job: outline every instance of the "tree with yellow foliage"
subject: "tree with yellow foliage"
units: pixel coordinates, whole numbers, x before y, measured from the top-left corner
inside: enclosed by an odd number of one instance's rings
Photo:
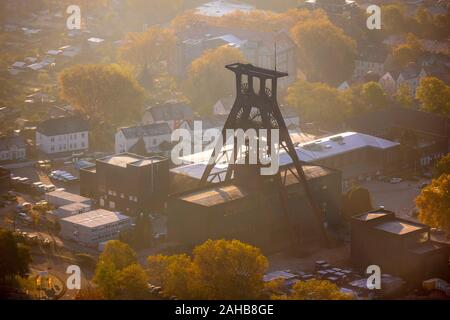
[[[329,281],[325,280],[310,279],[306,281],[299,281],[295,283],[292,289],[292,293],[288,295],[274,296],[273,299],[288,300],[351,300],[352,296],[348,294],[344,293],[340,291],[338,286],[333,283]]]
[[[439,178],[433,180],[430,185],[429,185],[422,190],[419,196],[415,199],[416,205],[419,210],[419,221],[432,227],[440,228],[447,231],[450,235],[450,174],[443,173]]]
[[[143,32],[136,32],[128,33],[125,38],[125,42],[118,50],[119,60],[123,63],[128,63],[136,67],[137,72],[141,73],[145,72],[152,78],[158,74],[166,70],[175,49],[176,38],[172,30],[154,26]]]
[[[431,112],[445,116],[450,115],[450,87],[446,85],[443,81],[437,78],[433,77],[426,77],[422,78],[416,92],[416,97],[421,103],[421,109],[425,111]]]
[[[137,262],[136,252],[123,242],[116,240],[111,240],[106,245],[105,249],[99,258],[95,271],[94,280],[101,294],[108,299],[140,299],[146,296],[147,288],[147,275],[145,271]]]
[[[257,299],[261,294],[264,286],[262,280],[268,264],[267,260],[261,253],[259,249],[236,240],[229,241],[225,240],[209,240],[194,249],[192,259],[186,255],[163,256],[161,255],[148,257],[150,280],[162,286],[164,294],[168,296],[176,296],[183,299]]]
[[[441,176],[443,174],[450,174],[450,153],[446,153],[448,154],[446,155],[439,160],[436,164],[433,171],[434,171],[434,176],[437,177]]]
[[[184,84],[184,93],[190,100],[194,109],[201,114],[207,114],[211,112],[213,104],[219,99],[231,95],[234,91],[234,74],[225,68],[225,65],[237,62],[244,62],[244,57],[239,49],[226,46],[223,46],[218,48],[205,51],[200,57],[193,61],[189,67],[187,78]]]
[[[297,23],[291,30],[291,35],[298,48],[299,65],[309,81],[316,81],[325,82],[336,85],[348,79],[352,74],[354,67],[354,61],[356,57],[356,42],[346,35],[343,30],[335,26],[326,18],[312,20],[308,19]]]
[[[59,76],[59,82],[61,90],[61,97],[92,120],[106,121],[118,125],[127,122],[136,118],[143,106],[144,96],[144,91],[135,79],[129,69],[116,64],[105,65],[101,64],[80,64],[64,69]]]

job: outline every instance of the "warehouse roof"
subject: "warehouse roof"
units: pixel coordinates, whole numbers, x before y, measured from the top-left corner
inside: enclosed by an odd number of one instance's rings
[[[60,190],[56,190],[46,194],[50,197],[55,197],[65,199],[70,201],[74,203],[84,203],[89,202],[92,200],[90,199],[77,194],[66,192],[68,191]]]
[[[312,162],[357,150],[365,148],[388,149],[398,146],[399,143],[361,133],[353,132],[345,132],[342,133],[307,142],[308,143],[302,143],[295,147],[299,160],[306,162]],[[185,156],[180,158],[185,164],[194,163],[203,163],[208,162],[213,150],[211,149],[202,152]],[[293,162],[288,154],[280,150],[279,161],[280,166],[287,165]],[[227,145],[223,149],[232,149],[231,145]]]
[[[67,222],[80,225],[86,227],[90,228],[94,228],[102,226],[124,220],[129,220],[130,218],[117,212],[114,212],[102,209],[95,210],[68,217],[60,220]]]
[[[165,160],[165,158],[156,156],[150,157],[143,157],[135,154],[129,153],[121,153],[102,158],[96,160],[98,161],[125,168],[129,165],[136,166],[142,166]]]
[[[392,221],[381,223],[375,226],[376,229],[391,233],[393,234],[402,235],[424,229],[424,226],[410,222],[408,222],[401,220],[392,220]]]
[[[214,187],[193,192],[180,197],[179,199],[185,201],[208,207],[244,198],[248,195],[242,188],[233,184],[218,187]]]
[[[388,216],[394,216],[394,212],[387,210],[386,210],[382,207],[378,208],[378,209],[368,212],[354,216],[354,220],[355,219],[362,221],[369,221]]]
[[[89,204],[76,202],[77,203],[72,203],[59,207],[58,209],[69,211],[75,211],[84,209],[92,207]]]
[[[171,134],[170,126],[166,123],[155,123],[153,124],[130,127],[124,127],[119,129],[127,139],[142,137],[152,136],[167,135]]]
[[[44,121],[39,124],[36,131],[47,136],[51,136],[67,134],[80,132],[84,132],[89,130],[88,122],[84,119],[78,116],[71,116],[67,117],[62,117],[52,118]]]

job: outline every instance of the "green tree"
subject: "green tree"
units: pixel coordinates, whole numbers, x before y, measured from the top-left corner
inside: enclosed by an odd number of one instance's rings
[[[16,276],[25,276],[29,271],[29,266],[31,259],[29,249],[22,244],[18,242],[14,235],[10,230],[0,229],[0,283],[4,284],[9,281],[10,281]]]
[[[207,114],[211,112],[213,104],[219,99],[227,96],[233,93],[234,87],[234,76],[229,70],[225,69],[225,65],[237,62],[244,62],[244,58],[240,50],[232,47],[223,46],[218,48],[205,51],[201,56],[192,62],[188,70],[187,80],[184,85],[184,93],[190,100],[196,111],[202,114]]]
[[[421,103],[421,109],[425,111],[431,112],[442,115],[447,116],[450,114],[450,87],[446,85],[443,81],[434,77],[426,77],[422,78],[416,92],[416,97]]]
[[[439,178],[433,180],[430,185],[429,185],[422,190],[419,196],[415,199],[416,205],[420,211],[418,216],[420,221],[432,227],[440,228],[447,231],[450,235],[450,174],[443,173]]]
[[[327,82],[333,85],[336,85],[348,79],[351,75],[354,68],[354,61],[356,57],[356,44],[351,38],[344,34],[342,30],[334,26],[329,20],[323,19],[301,21],[291,29],[291,34],[293,39],[297,45],[298,51],[299,64],[309,81],[314,81]]]
[[[345,219],[349,220],[355,215],[363,213],[372,210],[372,203],[370,194],[369,190],[358,186],[354,186],[344,195],[343,200],[342,209],[343,215]]]
[[[438,177],[442,175],[443,174],[450,174],[450,153],[448,153],[448,154],[440,159],[436,164],[434,169],[434,173],[435,177]]]
[[[117,125],[126,123],[137,118],[143,106],[144,98],[144,91],[133,77],[131,72],[124,67],[115,64],[109,65],[102,65],[76,65],[63,70],[60,75],[59,79],[61,90],[61,97],[92,119],[98,124],[99,119],[113,123]]]

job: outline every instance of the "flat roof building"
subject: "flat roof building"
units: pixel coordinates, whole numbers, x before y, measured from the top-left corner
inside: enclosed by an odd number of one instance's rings
[[[154,210],[158,210],[163,207],[168,195],[169,175],[169,160],[161,156],[145,157],[130,153],[122,153],[109,156],[96,160],[95,166],[88,167],[80,169],[80,192],[82,195],[92,197],[98,200],[99,206],[112,210],[117,210],[129,215],[133,215],[143,212],[150,212]]]
[[[392,168],[398,151],[399,143],[366,134],[355,132],[344,132],[339,134],[324,137],[304,143],[297,144],[295,148],[298,157],[300,161],[322,165],[331,168],[340,170],[344,180],[358,178],[362,176],[379,174]],[[209,159],[210,159],[213,149],[185,156],[180,158],[184,164],[192,166],[180,167],[171,170],[190,175],[196,178],[200,178]],[[283,166],[292,164],[292,159],[284,150],[280,150],[279,161],[280,166]],[[216,168],[226,170],[227,166],[226,160],[216,164]],[[223,147],[230,152],[233,150],[232,145]]]
[[[131,218],[128,217],[117,212],[108,211],[103,209],[98,209],[91,211],[74,215],[60,220],[61,229],[60,234],[62,238],[78,242],[83,245],[91,247],[97,247],[99,243],[115,239],[119,237],[121,231],[125,230],[131,227]]]
[[[91,205],[92,201],[90,198],[84,197],[80,195],[68,192],[64,190],[56,190],[45,194],[45,200],[49,203],[57,207],[65,206],[66,205],[76,203],[83,203],[89,205]]]
[[[71,204],[64,205],[58,208],[53,211],[53,215],[59,219],[68,217],[76,214],[80,214],[91,210],[91,206],[90,204],[82,203],[69,203]]]
[[[378,265],[383,273],[390,273],[402,277],[407,281],[418,284],[425,280],[436,277],[448,280],[449,274],[449,248],[448,244],[438,242],[430,240],[430,228],[425,225],[396,217],[393,212],[382,208],[354,216],[351,223],[351,257],[354,264],[361,269],[365,269],[371,265]]]

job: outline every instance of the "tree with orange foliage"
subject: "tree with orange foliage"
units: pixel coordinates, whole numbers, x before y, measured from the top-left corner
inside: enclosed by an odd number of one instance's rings
[[[309,19],[297,23],[291,30],[291,35],[298,48],[299,64],[309,81],[316,81],[325,82],[336,85],[348,79],[352,74],[354,67],[354,61],[356,57],[356,43],[339,28],[335,26],[325,17],[320,19]]]
[[[146,32],[138,32],[128,33],[125,38],[125,44],[119,48],[119,60],[123,63],[128,63],[136,67],[137,71],[140,72],[147,71],[152,77],[165,70],[174,51],[176,42],[176,38],[174,34],[171,30],[158,27],[150,27]]]
[[[417,206],[419,210],[419,214],[418,216],[420,221],[432,227],[440,228],[447,231],[450,236],[450,174],[443,173],[439,178],[433,180],[432,183],[423,189],[420,194],[415,200]]]
[[[237,62],[244,62],[244,57],[239,49],[225,46],[205,51],[201,56],[192,62],[188,70],[188,75],[184,85],[184,93],[190,100],[195,110],[202,114],[207,114],[211,112],[213,104],[219,99],[232,94],[234,89],[234,78],[232,72],[225,69],[225,65]]]

